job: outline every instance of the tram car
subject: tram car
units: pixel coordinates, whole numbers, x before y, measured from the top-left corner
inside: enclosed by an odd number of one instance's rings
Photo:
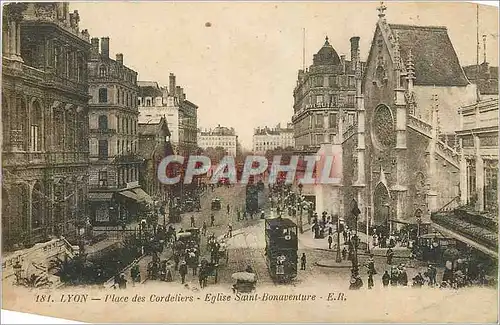
[[[266,252],[266,262],[271,278],[277,282],[288,282],[294,279],[297,275],[297,270],[298,256],[297,252],[298,248],[298,244],[297,225],[291,220],[287,218],[275,218],[271,219],[266,219],[265,226]]]

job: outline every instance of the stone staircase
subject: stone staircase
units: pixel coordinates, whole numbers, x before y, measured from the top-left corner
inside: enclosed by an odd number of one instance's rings
[[[50,262],[57,258],[63,259],[66,258],[72,259],[78,252],[79,248],[70,244],[64,237],[53,239],[47,242],[35,244],[33,247],[25,249],[18,250],[4,255],[2,263],[2,280],[4,280],[15,282],[15,275],[14,266],[18,261],[21,266],[21,278],[29,278],[32,274],[39,275],[45,275],[51,283],[51,287],[56,287],[61,285],[58,277],[50,274]]]

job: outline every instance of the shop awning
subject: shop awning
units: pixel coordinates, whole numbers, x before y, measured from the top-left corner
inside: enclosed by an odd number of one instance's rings
[[[145,191],[140,188],[135,188],[137,189],[133,189],[133,191],[137,196],[140,200],[141,201],[143,201],[149,204],[153,204],[154,203],[150,195],[145,192]]]
[[[108,201],[112,199],[113,193],[107,192],[98,192],[92,193],[88,193],[88,199],[92,201]]]
[[[119,192],[119,194],[125,197],[139,202],[140,201],[141,201],[140,199],[134,192],[130,191],[121,191],[123,192]]]

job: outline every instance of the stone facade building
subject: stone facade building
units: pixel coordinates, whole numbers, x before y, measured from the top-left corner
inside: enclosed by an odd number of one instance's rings
[[[273,150],[279,147],[284,149],[288,147],[295,148],[294,133],[293,124],[288,123],[286,128],[282,128],[280,124],[273,128],[264,127],[254,129],[253,142],[253,150],[254,154],[265,154],[267,150]]]
[[[186,95],[183,88],[176,85],[176,76],[170,72],[169,81],[169,87],[159,87],[158,83],[149,81],[139,81],[139,92],[138,103],[141,116],[152,118],[156,118],[165,117],[171,134],[171,143],[175,153],[186,156],[195,151],[197,147],[197,105],[187,100]]]
[[[216,128],[208,130],[200,131],[198,134],[198,146],[203,149],[220,147],[224,148],[228,155],[236,157],[237,151],[238,141],[238,137],[235,132],[234,128],[222,127],[219,124]]]
[[[461,164],[461,203],[472,205],[478,211],[490,211],[498,214],[498,131],[499,121],[498,116],[499,102],[498,95],[496,99],[487,99],[474,104],[465,106],[460,109],[461,126],[457,133],[459,137],[462,148]]]
[[[139,174],[139,180],[142,188],[154,198],[159,201],[165,202],[168,197],[168,187],[160,183],[157,176],[158,166],[162,159],[167,156],[174,154],[170,142],[170,134],[165,117],[157,118],[152,118],[139,116],[138,132],[139,134],[139,155],[144,159]]]
[[[85,221],[86,216],[88,156],[88,76],[86,63],[90,55],[90,44],[88,30],[80,30],[78,10],[70,13],[68,3],[44,3],[43,2],[5,4],[3,8],[2,51],[2,157],[2,233],[3,249],[8,250],[22,245],[27,246],[46,240],[53,235],[62,235],[71,240],[77,237],[77,230]]]
[[[90,154],[89,187],[90,213],[92,221],[96,224],[106,224],[126,221],[140,212],[140,203],[149,197],[139,186],[139,169],[142,163],[138,153],[138,144],[139,138],[137,125],[139,113],[137,103],[137,73],[124,65],[123,54],[116,54],[116,60],[109,58],[109,37],[102,37],[99,50],[99,38],[92,38],[91,58],[88,64],[89,74],[89,92],[90,96],[89,111],[90,139],[89,138]]]
[[[314,56],[312,65],[306,70],[299,70],[297,84],[294,90],[294,113],[292,120],[294,129],[295,145],[298,150],[312,153],[316,152],[322,143],[333,143],[339,135],[338,127],[340,114],[345,115],[346,123],[350,125],[355,123],[356,114],[355,105],[355,69],[354,62],[358,53],[359,37],[350,38],[351,46],[351,60],[346,60],[345,55],[339,56],[335,50],[329,42],[327,37],[324,45]],[[363,73],[364,63],[361,63],[361,70]]]
[[[357,104],[357,122],[354,127],[347,127],[343,135],[343,214],[350,218],[352,200],[356,199],[362,212],[360,218],[373,225],[392,225],[430,221],[430,213],[454,203],[458,205],[460,174],[460,158],[461,152],[458,139],[453,133],[459,128],[459,107],[475,102],[477,98],[475,85],[470,84],[463,71],[445,27],[430,27],[387,24],[383,4],[379,9],[379,17],[370,50],[363,79],[358,77],[362,74],[357,71],[358,81],[356,98]]]

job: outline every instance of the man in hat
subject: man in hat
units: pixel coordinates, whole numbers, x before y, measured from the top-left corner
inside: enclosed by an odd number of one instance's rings
[[[181,277],[181,281],[183,285],[185,283],[185,279],[187,272],[188,274],[188,269],[187,264],[185,260],[182,260],[179,266],[179,272]]]

